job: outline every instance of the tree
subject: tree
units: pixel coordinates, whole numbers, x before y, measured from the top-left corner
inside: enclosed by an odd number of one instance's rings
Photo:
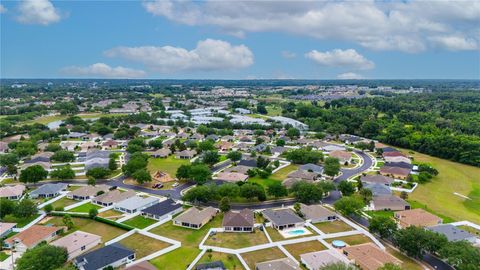
[[[193,203],[199,202],[203,202],[205,203],[211,200],[212,199],[214,194],[211,191],[210,187],[207,185],[201,185],[203,186],[198,186],[190,189],[183,195],[182,200],[187,201]]]
[[[403,270],[401,269],[403,268],[398,265],[391,263],[387,263],[382,267],[378,269],[381,270]]]
[[[291,138],[296,138],[300,136],[300,131],[297,129],[292,127],[287,130],[286,135]]]
[[[110,173],[110,171],[109,170],[102,167],[98,167],[90,169],[86,172],[86,176],[89,177],[91,177],[95,179],[105,179]]]
[[[304,164],[311,163],[315,164],[322,160],[323,160],[323,153],[319,151],[312,151],[311,149],[303,148],[299,148],[301,149],[296,149],[288,151],[286,154],[286,159],[296,164]]]
[[[340,199],[334,203],[335,210],[347,216],[359,213],[360,210],[365,206],[362,199],[360,197],[354,196],[345,196]]]
[[[48,174],[48,173],[42,166],[38,165],[34,165],[27,168],[23,170],[22,169],[19,180],[24,183],[35,183],[42,180],[47,178]]]
[[[88,177],[87,184],[87,185],[94,186],[96,185],[96,181],[95,178],[91,177]]]
[[[211,151],[211,150],[203,153],[202,160],[204,163],[209,165],[212,166],[220,161],[220,157],[217,151]]]
[[[18,155],[14,153],[8,153],[0,155],[0,165],[3,166],[14,165],[18,164],[19,160]]]
[[[341,262],[337,263],[335,263],[329,264],[320,268],[322,270],[357,270],[360,268],[358,268],[354,265],[350,264],[346,264]]]
[[[132,154],[129,160],[122,168],[122,170],[126,176],[130,176],[135,172],[141,169],[142,169],[146,168],[148,164],[148,160],[149,156],[145,154],[141,153],[136,153]]]
[[[402,191],[400,195],[400,198],[404,199],[402,200],[407,200],[408,198],[408,193],[406,191]]]
[[[98,215],[98,210],[95,208],[91,208],[89,211],[89,217],[93,219],[94,218]]]
[[[49,204],[45,206],[44,209],[46,213],[51,213],[49,212],[53,211],[53,206],[50,204]]]
[[[445,236],[419,227],[413,226],[404,229],[398,230],[394,237],[394,242],[398,247],[401,251],[405,252],[409,256],[419,258],[426,252],[435,253],[447,244],[448,240]]]
[[[31,249],[28,249],[16,262],[17,266],[16,269],[21,270],[43,269],[44,270],[53,270],[58,268],[62,266],[66,262],[68,258],[68,254],[67,249],[63,247],[59,247],[46,244],[41,244]]]
[[[228,157],[231,161],[235,162],[241,160],[242,157],[242,153],[238,151],[232,151],[227,154],[227,159]]]
[[[73,221],[70,215],[69,214],[65,214],[62,219],[63,224],[69,229],[71,229],[75,226],[74,225]]]
[[[266,195],[264,190],[263,187],[257,184],[249,183],[247,182],[240,187],[240,195],[245,198],[248,199],[252,199],[256,197],[257,197],[258,200],[262,201],[266,199]]]
[[[394,235],[397,230],[397,225],[393,219],[389,217],[383,216],[374,216],[369,222],[369,232],[379,234],[381,238],[389,238]]]
[[[132,174],[132,177],[140,184],[142,184],[146,182],[151,182],[152,179],[150,173],[145,169],[140,169],[138,170]]]
[[[291,192],[293,192],[297,201],[304,203],[315,203],[320,201],[323,197],[323,193],[324,193],[320,186],[315,184],[306,182],[305,181],[301,181],[293,184],[292,189],[291,187]]]
[[[228,212],[230,209],[230,199],[227,197],[223,197],[220,202],[219,205],[219,209],[223,212]]]
[[[276,145],[279,146],[285,146],[286,142],[285,144],[285,140],[281,139],[279,139],[276,141]]]
[[[196,164],[191,166],[189,178],[196,183],[201,185],[208,181],[212,179],[212,174],[208,166],[203,164]]]
[[[373,198],[373,194],[371,190],[367,188],[362,188],[361,190],[360,188],[359,194],[362,198],[365,204],[369,204],[369,203],[372,199]]]
[[[156,149],[161,149],[163,146],[163,141],[160,139],[157,139],[149,141],[149,147]]]
[[[73,153],[69,151],[65,150],[60,150],[56,152],[55,152],[50,159],[53,161],[62,162],[71,162],[75,160],[75,157]]]
[[[457,241],[455,242],[450,242],[441,248],[438,253],[442,258],[446,259],[448,263],[456,269],[461,270],[469,270],[478,269],[478,266],[480,266],[480,249],[476,248],[469,243],[465,241]]]
[[[332,177],[336,176],[340,171],[340,164],[338,158],[328,157],[325,159],[324,166],[324,173],[329,176]]]
[[[1,198],[0,201],[0,210],[1,208],[0,214],[0,218],[2,218],[5,216],[13,213],[16,206],[16,203],[13,201],[5,198]]]
[[[257,112],[260,114],[264,114],[264,115],[268,113],[267,109],[266,108],[264,103],[258,103],[257,106]]]
[[[191,169],[191,165],[182,164],[177,170],[176,175],[177,178],[183,180],[187,180],[189,178]]]
[[[75,173],[68,164],[67,166],[64,166],[56,168],[55,170],[50,173],[51,178],[64,179],[74,179],[75,177]]]
[[[257,167],[260,168],[264,169],[265,168],[269,165],[270,161],[269,162],[268,158],[264,158],[263,156],[258,156],[256,161],[257,163]]]
[[[110,157],[112,158],[109,159],[109,165],[108,163],[109,170],[114,171],[118,168],[118,166],[116,162],[115,158]]]
[[[344,180],[340,182],[337,187],[338,190],[341,191],[343,196],[349,196],[353,194],[354,194],[355,190],[355,186],[350,182],[346,180]]]
[[[31,200],[27,199],[23,199],[17,204],[13,212],[14,216],[20,218],[27,218],[31,217],[36,214],[37,214],[38,210],[35,203]]]
[[[53,143],[49,143],[51,144],[48,144],[46,148],[43,150],[50,152],[54,152],[54,153],[63,149],[61,147],[59,144]]]
[[[273,182],[267,186],[267,194],[271,195],[269,196],[273,196],[276,198],[277,198],[289,195],[288,194],[288,192],[285,186],[283,186],[281,182]]]

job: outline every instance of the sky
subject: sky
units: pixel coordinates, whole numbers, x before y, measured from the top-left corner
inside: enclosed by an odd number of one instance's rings
[[[0,5],[0,24],[1,45],[0,78],[148,78],[171,79],[480,79],[480,1],[372,1],[368,0],[348,1],[229,1],[225,0],[181,1],[158,0],[154,1],[69,1],[24,0],[20,1],[2,1]]]

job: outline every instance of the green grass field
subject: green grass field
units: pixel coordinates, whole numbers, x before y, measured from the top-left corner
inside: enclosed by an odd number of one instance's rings
[[[330,221],[313,224],[315,226],[323,232],[326,233],[336,233],[341,232],[355,230],[350,226],[343,221],[337,220],[339,221]]]
[[[72,212],[87,213],[91,210],[90,209],[94,208],[98,210],[99,209],[103,207],[98,206],[89,202],[84,204],[69,210],[68,211],[68,212]]]
[[[80,202],[78,201],[72,200],[65,197],[62,198],[52,203],[51,204],[53,208],[54,209],[55,209],[59,207],[64,207]]]
[[[135,251],[136,255],[136,259],[139,259],[153,253],[165,248],[171,244],[137,233],[135,233],[120,241],[119,243]]]
[[[127,220],[124,222],[122,223],[136,228],[142,229],[147,227],[157,222],[156,220],[148,218],[146,218],[140,215],[139,215],[135,217]]]
[[[217,252],[206,252],[201,258],[198,263],[197,265],[203,263],[207,263],[217,261],[221,261],[223,262],[226,269],[230,269],[243,270],[244,268],[239,260],[236,255]]]
[[[294,244],[286,245],[283,247],[298,260],[300,260],[300,255],[303,254],[328,249],[323,244],[316,240],[312,241],[311,241]]]
[[[254,233],[233,232],[217,233],[214,235],[209,237],[205,243],[205,245],[215,246],[236,249],[252,246],[268,243],[268,240],[264,232],[256,229]]]
[[[356,245],[371,242],[370,238],[362,234],[356,234],[358,235],[353,235],[341,237],[332,238],[325,240],[331,244],[333,240],[339,240],[343,241],[349,245]]]
[[[247,264],[251,269],[255,269],[255,264],[258,263],[272,260],[277,259],[285,258],[286,256],[279,248],[275,247],[272,248],[264,249],[246,253],[242,253],[241,255]]]
[[[4,252],[0,252],[0,262],[2,262],[10,256],[8,255]]]
[[[295,165],[291,164],[281,169],[273,174],[269,177],[265,179],[261,178],[258,176],[252,177],[254,178],[249,178],[248,181],[251,182],[257,183],[263,186],[266,188],[272,183],[280,181],[280,182],[286,179],[289,173],[298,169],[298,165]]]
[[[21,228],[28,224],[41,215],[39,213],[28,218],[18,218],[12,215],[7,215],[4,217],[3,217],[2,221],[5,222],[17,223],[17,227],[20,228]]]
[[[196,256],[200,253],[200,249],[197,247],[210,228],[216,228],[221,227],[221,223],[223,218],[223,214],[219,214],[210,222],[198,230],[185,228],[173,225],[172,220],[151,230],[150,232],[179,241],[183,244],[181,247],[173,251],[158,257],[150,261],[154,265],[159,269],[164,270],[181,270],[186,269],[188,264],[195,259]],[[181,261],[177,260],[181,257]]]
[[[431,182],[419,185],[415,191],[409,197],[409,202],[413,202],[414,206],[424,206],[427,210],[447,218],[458,221],[465,220],[480,224],[480,168],[462,164],[417,153],[412,154],[408,153],[414,156],[414,161],[425,163],[429,163],[439,171],[439,175],[433,178]],[[454,194],[454,192],[469,197],[469,200]]]
[[[159,170],[168,173],[172,178],[176,178],[175,177],[177,170],[181,165],[190,163],[189,160],[181,159],[175,159],[174,156],[170,156],[167,158],[150,158],[148,164],[147,168],[149,172],[153,173]]]

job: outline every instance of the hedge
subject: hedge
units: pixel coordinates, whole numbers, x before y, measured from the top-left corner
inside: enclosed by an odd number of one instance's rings
[[[129,231],[133,229],[135,228],[128,225],[120,223],[107,219],[97,216],[93,218],[93,220],[109,225],[122,229]],[[82,213],[75,213],[57,212],[52,212],[48,215],[55,216],[63,216],[67,214],[71,216],[71,217],[84,218],[90,218],[88,214]]]

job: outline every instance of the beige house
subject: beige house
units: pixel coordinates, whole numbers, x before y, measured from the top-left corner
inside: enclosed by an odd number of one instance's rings
[[[95,247],[101,243],[101,236],[81,231],[77,231],[73,233],[52,242],[51,245],[62,247],[66,247],[68,254],[68,261],[87,251]]]
[[[17,200],[21,198],[25,190],[25,186],[23,185],[17,185],[13,186],[9,186],[1,187],[0,190],[0,198],[5,198],[11,200]]]
[[[77,200],[84,200],[89,199],[95,197],[98,193],[102,193],[108,192],[110,187],[106,185],[96,185],[94,186],[88,185],[77,189],[68,193],[66,197],[70,199]]]
[[[23,231],[4,240],[3,247],[9,249],[15,246],[15,250],[19,252],[25,252],[26,250],[34,247],[43,241],[49,242],[66,229],[67,228],[63,226],[59,227],[53,226],[49,226],[33,225],[33,226]]]
[[[363,270],[376,270],[384,266],[385,264],[390,263],[397,265],[400,265],[402,262],[390,254],[380,249],[372,243],[363,244],[345,247],[342,252],[351,260]]]
[[[350,152],[342,150],[336,150],[331,152],[330,151],[329,156],[332,157],[337,158],[341,164],[350,163],[352,158],[352,154]]]
[[[203,209],[200,209],[196,207],[193,207],[173,219],[173,224],[178,226],[195,229],[200,229],[204,225],[214,218],[218,212],[218,210],[212,207],[207,207]]]
[[[135,191],[130,190],[123,192],[120,191],[116,189],[115,190],[109,191],[96,197],[92,199],[92,203],[103,206],[109,206],[113,205],[113,204],[127,199],[136,195]]]
[[[398,223],[401,228],[406,228],[410,226],[425,227],[429,227],[437,225],[443,223],[442,219],[437,216],[430,213],[420,208],[409,210],[395,212],[394,216]]]
[[[338,218],[335,212],[331,211],[320,205],[306,205],[302,203],[302,204],[299,205],[301,206],[300,211],[303,215],[304,219],[311,220],[311,223],[315,223],[329,221],[334,221],[338,219]]]

